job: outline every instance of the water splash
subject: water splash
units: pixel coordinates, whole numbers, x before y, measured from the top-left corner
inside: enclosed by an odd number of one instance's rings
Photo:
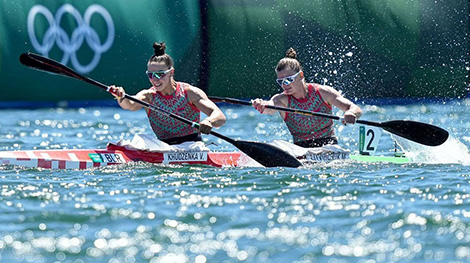
[[[392,137],[396,140],[398,145],[403,149],[407,157],[411,158],[414,162],[420,163],[441,164],[461,164],[466,166],[470,166],[470,153],[468,147],[456,138],[452,136],[443,144],[439,146],[434,147],[426,146],[392,135]]]

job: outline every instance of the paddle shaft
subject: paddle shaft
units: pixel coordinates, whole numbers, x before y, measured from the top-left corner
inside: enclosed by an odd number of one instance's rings
[[[193,122],[185,118],[178,115],[172,113],[168,111],[154,106],[148,103],[138,99],[134,98],[134,97],[127,94],[124,94],[124,98],[133,101],[142,105],[152,110],[155,110],[160,112],[164,115],[178,120],[193,127],[198,128],[199,128],[199,123]],[[210,134],[215,136],[228,142],[234,144],[235,140],[212,130],[211,129]],[[94,85],[100,85],[100,87],[111,93],[112,93],[110,89],[110,88],[103,84],[93,80],[92,81],[97,83]]]
[[[341,120],[341,118],[337,116],[329,114],[319,112],[315,112],[306,110],[296,109],[279,106],[271,105],[265,105],[266,108],[298,114],[309,116],[315,116],[327,118],[337,120]],[[209,96],[209,99],[216,101],[225,102],[235,104],[245,105],[252,106],[252,102],[231,98],[220,97],[214,96]],[[356,123],[382,128],[386,127],[382,123],[365,120],[357,119]]]
[[[439,127],[429,124],[413,121],[398,120],[383,122],[376,122],[364,120],[356,120],[357,123],[381,128],[389,132],[405,138],[418,143],[430,146],[437,146],[445,142],[449,138],[449,133],[445,130]],[[341,120],[340,117],[333,115],[324,113],[290,108],[272,105],[265,105],[266,108],[310,116],[317,116],[337,120]],[[252,102],[229,98],[212,96],[208,96],[211,100],[217,101],[251,106]]]
[[[305,110],[289,108],[280,106],[270,105],[265,105],[266,108],[268,108],[281,111],[290,112],[297,114],[300,114],[310,116],[315,116],[333,119],[338,120],[340,120],[340,117],[333,115],[328,114],[319,112],[314,112]],[[252,103],[249,101],[240,100],[231,98],[227,98],[214,96],[209,96],[209,99],[216,101],[224,102],[243,105],[252,106]]]

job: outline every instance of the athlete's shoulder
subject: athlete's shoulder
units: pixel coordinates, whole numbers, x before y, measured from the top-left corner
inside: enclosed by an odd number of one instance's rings
[[[284,93],[279,93],[275,95],[271,98],[271,99],[276,106],[281,106],[286,107],[288,105],[289,95],[288,95]]]
[[[313,86],[316,90],[329,92],[336,91],[332,86],[315,83],[312,83]]]

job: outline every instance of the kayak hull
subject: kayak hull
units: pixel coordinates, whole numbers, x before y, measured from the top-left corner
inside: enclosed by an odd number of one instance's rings
[[[136,162],[171,164],[205,165],[217,167],[234,167],[241,166],[246,163],[248,157],[244,156],[241,152],[219,152],[197,151],[193,152],[187,151],[158,152],[141,150],[131,150],[121,146],[109,144],[106,149],[71,149],[49,150],[4,151],[0,153],[0,165],[10,165],[35,168],[58,169],[86,169],[114,165]],[[314,163],[350,159],[363,162],[376,162],[407,163],[411,161],[408,158],[402,157],[367,156],[343,154],[339,155],[323,154],[302,158],[304,161]]]
[[[154,152],[138,150],[131,150],[118,146],[112,145],[105,149],[80,149],[42,150],[16,151],[0,152],[0,164],[7,165],[13,165],[27,167],[53,169],[84,169],[136,162],[178,164],[207,165],[216,167],[231,166],[239,166],[238,162],[241,156],[241,152]]]

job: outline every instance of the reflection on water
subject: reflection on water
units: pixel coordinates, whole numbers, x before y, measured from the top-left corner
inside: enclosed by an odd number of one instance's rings
[[[378,121],[409,119],[432,123],[450,131],[454,139],[439,147],[431,148],[400,141],[409,156],[421,161],[409,164],[390,164],[339,162],[299,168],[218,168],[201,166],[153,165],[140,163],[85,170],[47,170],[0,166],[1,189],[0,194],[0,262],[309,262],[470,262],[470,203],[467,129],[469,121],[464,103],[442,104],[399,106],[367,106],[363,119]],[[10,110],[1,112],[0,127],[0,150],[75,148],[104,148],[107,142],[133,138],[134,133],[151,133],[144,112],[129,112],[114,108],[77,109]],[[260,141],[279,139],[290,140],[286,128],[278,116],[265,116],[243,107],[223,107],[228,119],[227,124],[217,131],[229,137]],[[337,124],[341,146],[357,151],[358,129],[354,126],[344,126]],[[393,155],[394,143],[389,134],[384,133],[378,154]],[[216,149],[233,150],[233,145],[205,135],[204,139]]]

